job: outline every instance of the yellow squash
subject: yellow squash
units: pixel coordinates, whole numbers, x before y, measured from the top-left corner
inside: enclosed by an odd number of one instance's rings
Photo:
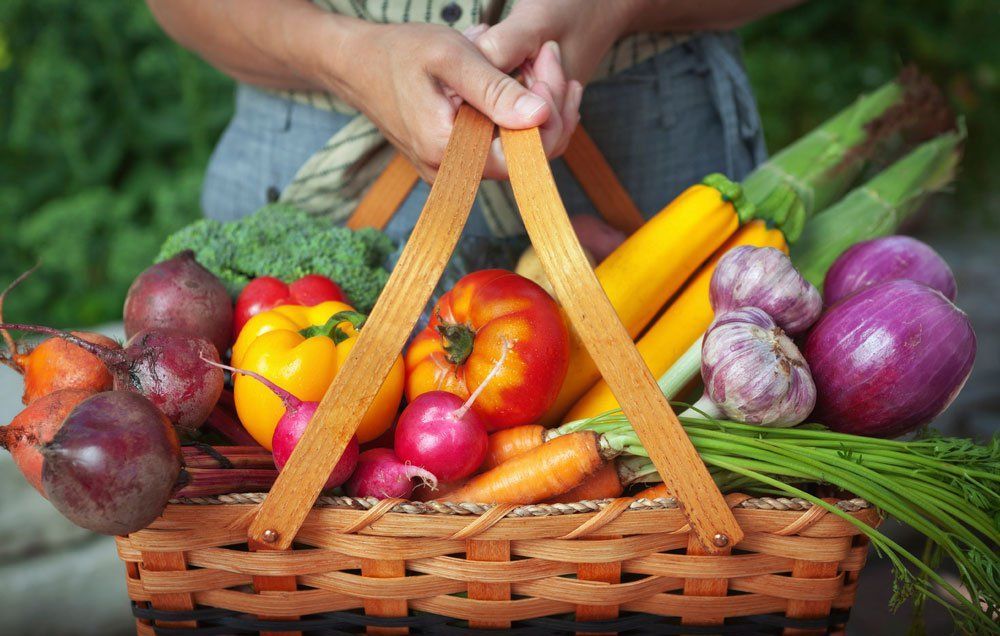
[[[637,337],[689,277],[733,234],[752,207],[743,205],[741,188],[721,175],[709,175],[704,183],[690,187],[632,235],[596,268],[595,274],[625,327],[633,338]],[[556,401],[540,422],[546,426],[561,422],[564,414],[601,376],[574,329],[570,330],[570,362],[567,375]]]
[[[781,231],[767,228],[763,221],[754,220],[740,228],[693,277],[672,301],[660,317],[637,342],[637,349],[655,377],[659,377],[669,369],[676,361],[707,329],[714,317],[709,298],[709,284],[717,263],[726,252],[735,247],[743,245],[777,248],[787,253],[788,247]],[[588,418],[620,407],[606,382],[600,379],[573,407],[565,417],[566,421]]]

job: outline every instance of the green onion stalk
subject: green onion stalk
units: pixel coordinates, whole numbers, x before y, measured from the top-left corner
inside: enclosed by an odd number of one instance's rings
[[[961,147],[965,138],[964,129],[945,134],[923,144],[860,187],[853,190],[837,203],[819,213],[808,221],[800,238],[791,248],[791,260],[805,278],[820,288],[827,271],[840,254],[855,243],[893,233],[906,218],[919,208],[928,195],[942,189],[951,182],[960,159]]]
[[[761,210],[758,216],[767,217],[773,225],[781,228],[790,242],[795,242],[802,230],[802,223],[837,200],[850,188],[873,157],[892,152],[891,146],[902,138],[928,138],[950,123],[950,117],[940,94],[930,81],[912,69],[907,69],[897,78],[871,93],[861,96],[852,104],[763,163],[744,179],[741,185],[748,200]]]
[[[941,603],[952,613],[958,627],[971,634],[1000,633],[994,618],[1000,608],[1000,560],[997,555],[1000,527],[1000,436],[984,445],[965,439],[946,438],[934,435],[911,441],[890,440],[836,433],[814,423],[793,428],[771,428],[718,420],[702,415],[694,417],[680,416],[683,427],[721,488],[759,495],[777,495],[803,498],[850,522],[871,540],[873,547],[892,562],[897,576],[892,606],[894,610],[910,597],[919,605],[925,598]],[[924,535],[930,543],[930,552],[939,551],[953,559],[969,598],[938,574],[926,559],[912,554],[885,535],[795,484],[827,484],[860,497]],[[639,439],[619,410],[564,425],[552,435],[587,429],[603,434],[603,443],[632,457],[649,457]],[[655,480],[648,466],[631,459],[630,470],[644,475],[643,481]]]

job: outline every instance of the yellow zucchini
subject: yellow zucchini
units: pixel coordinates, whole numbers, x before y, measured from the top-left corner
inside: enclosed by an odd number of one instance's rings
[[[711,175],[701,184],[690,187],[632,235],[600,264],[594,272],[623,324],[634,340],[693,272],[733,234],[752,207],[742,203],[742,192],[738,185],[719,175]],[[551,425],[562,421],[562,417],[579,398],[601,378],[598,369],[575,332],[571,329],[569,366],[567,375],[556,401],[539,423]]]
[[[759,247],[774,247],[788,253],[788,247],[780,230],[767,228],[763,221],[754,220],[740,228],[691,279],[674,299],[660,317],[637,342],[637,349],[655,377],[661,377],[674,363],[705,331],[714,317],[709,299],[709,284],[716,265],[723,255],[732,248],[742,245],[751,245]],[[577,402],[565,417],[566,421],[588,418],[620,407],[605,380],[600,380]]]

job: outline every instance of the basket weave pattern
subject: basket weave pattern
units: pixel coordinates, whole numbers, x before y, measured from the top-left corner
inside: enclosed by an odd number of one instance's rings
[[[857,577],[865,562],[868,545],[855,526],[817,506],[796,499],[726,497],[746,535],[731,555],[704,556],[691,544],[688,525],[673,499],[643,500],[624,499],[535,506],[481,506],[466,504],[427,504],[341,497],[321,499],[299,532],[294,549],[287,552],[246,552],[246,528],[262,495],[233,495],[219,498],[175,502],[151,528],[118,539],[118,551],[128,570],[128,593],[138,609],[149,607],[174,611],[215,608],[234,614],[284,621],[351,610],[366,616],[436,615],[470,627],[517,628],[521,621],[556,616],[582,621],[608,620],[632,612],[678,619],[684,625],[712,625],[739,618],[773,614],[810,620],[851,608]],[[871,526],[879,523],[878,512],[862,500],[838,501],[837,507]],[[157,633],[157,628],[204,628],[204,621],[173,622],[137,620],[139,634]],[[271,578],[294,577],[297,590],[254,593],[254,583]],[[367,625],[369,633],[406,633],[406,628]],[[784,630],[788,633],[824,633],[838,628],[824,623],[824,629]]]

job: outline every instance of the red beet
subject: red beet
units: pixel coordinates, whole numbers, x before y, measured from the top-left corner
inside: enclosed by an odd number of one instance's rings
[[[145,528],[162,512],[175,489],[182,470],[182,457],[177,435],[161,411],[139,394],[122,391],[112,391],[94,395],[80,403],[71,411],[50,443],[43,447],[42,483],[46,496],[61,513],[79,526],[104,534],[123,535]]]
[[[177,332],[162,330],[148,330],[135,334],[126,344],[124,349],[108,347],[86,341],[70,333],[43,326],[16,324],[0,324],[0,329],[20,330],[57,336],[87,351],[101,359],[114,376],[114,389],[141,393],[162,410],[181,433],[191,433],[204,423],[221,395],[224,379],[222,371],[206,363],[205,359],[219,361],[218,351],[206,340]]]
[[[5,448],[10,452],[18,468],[33,487],[44,495],[42,484],[42,469],[43,459],[40,447],[50,442],[58,431],[67,415],[81,402],[93,395],[93,391],[82,389],[63,389],[48,394],[34,401],[18,414],[8,426],[0,427],[0,447]]]
[[[193,252],[189,250],[152,266],[139,275],[129,289],[123,310],[126,335],[130,338],[141,331],[152,329],[167,329],[208,340],[215,346],[219,353],[224,353],[231,345],[233,316],[232,302],[224,286],[215,276],[196,261]]]
[[[205,359],[218,362],[218,351],[206,340],[171,331],[145,330],[136,334],[126,343],[125,352],[129,372],[116,375],[115,389],[136,391],[150,399],[182,433],[191,433],[203,424],[218,401],[224,386],[224,375],[222,370],[205,363]]]

